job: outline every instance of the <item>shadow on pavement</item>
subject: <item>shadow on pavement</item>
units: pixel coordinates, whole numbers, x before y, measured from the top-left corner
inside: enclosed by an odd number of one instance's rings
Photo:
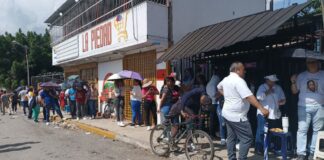
[[[32,148],[31,146],[24,146],[22,145],[33,144],[37,144],[41,142],[24,142],[22,143],[18,143],[10,144],[0,145],[0,153],[3,153],[17,151],[26,150]],[[21,146],[23,147],[20,147]]]
[[[3,153],[15,151],[19,151],[28,149],[32,148],[29,146],[25,146],[27,147],[16,148],[12,148],[1,150],[0,149],[0,153]]]
[[[16,147],[28,144],[37,144],[41,142],[24,142],[22,143],[16,143],[12,144],[0,145],[0,149],[2,149],[10,147]]]

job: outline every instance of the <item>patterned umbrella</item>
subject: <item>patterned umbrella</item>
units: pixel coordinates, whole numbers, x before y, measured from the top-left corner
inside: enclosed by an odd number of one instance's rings
[[[50,81],[51,82],[46,82],[41,84],[40,86],[43,87],[60,87],[60,85]]]

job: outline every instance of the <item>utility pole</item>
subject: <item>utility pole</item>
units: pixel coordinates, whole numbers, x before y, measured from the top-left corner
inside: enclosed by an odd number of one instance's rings
[[[16,41],[12,41],[13,44],[16,45],[20,46],[24,48],[26,61],[27,73],[27,85],[30,86],[30,82],[29,67],[28,52],[28,46],[24,45],[23,45],[20,43]]]

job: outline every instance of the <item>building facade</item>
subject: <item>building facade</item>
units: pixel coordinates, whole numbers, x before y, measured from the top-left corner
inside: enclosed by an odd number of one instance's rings
[[[168,65],[164,62],[157,64],[156,59],[162,55],[172,44],[180,39],[186,34],[199,28],[215,23],[251,14],[265,10],[265,1],[255,0],[239,1],[241,0],[231,0],[231,2],[223,0],[204,0],[200,1],[192,0],[90,0],[67,0],[64,4],[55,11],[45,22],[49,25],[52,38],[53,51],[52,56],[53,65],[57,65],[63,67],[65,76],[74,75],[80,75],[81,79],[87,81],[95,81],[98,85],[99,94],[102,100],[110,96],[110,89],[111,84],[107,80],[109,76],[122,70],[132,70],[141,73],[143,77],[153,80],[154,84],[159,88],[163,85],[163,78],[167,73]],[[130,120],[131,112],[129,105],[129,89],[126,93],[126,110],[125,117]],[[126,81],[127,86],[132,82]],[[103,111],[101,106],[98,111]]]

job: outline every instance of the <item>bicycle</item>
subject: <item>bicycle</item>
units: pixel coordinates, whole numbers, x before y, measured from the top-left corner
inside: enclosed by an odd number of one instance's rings
[[[103,118],[113,118],[114,116],[114,112],[115,114],[114,108],[113,99],[108,99],[104,109]]]
[[[174,146],[177,146],[181,140],[185,138],[185,143],[184,147],[186,156],[188,160],[198,159],[201,160],[212,160],[214,156],[214,145],[212,140],[210,136],[204,131],[195,129],[197,124],[194,123],[198,116],[191,116],[191,120],[177,124],[172,124],[171,119],[174,117],[166,116],[167,120],[165,124],[159,124],[151,131],[150,136],[150,146],[154,154],[161,156],[165,156],[174,150]],[[178,125],[178,130],[177,134],[173,137],[171,135],[171,131],[172,125]],[[161,151],[159,151],[157,147],[161,146]],[[154,143],[157,142],[157,145]]]

